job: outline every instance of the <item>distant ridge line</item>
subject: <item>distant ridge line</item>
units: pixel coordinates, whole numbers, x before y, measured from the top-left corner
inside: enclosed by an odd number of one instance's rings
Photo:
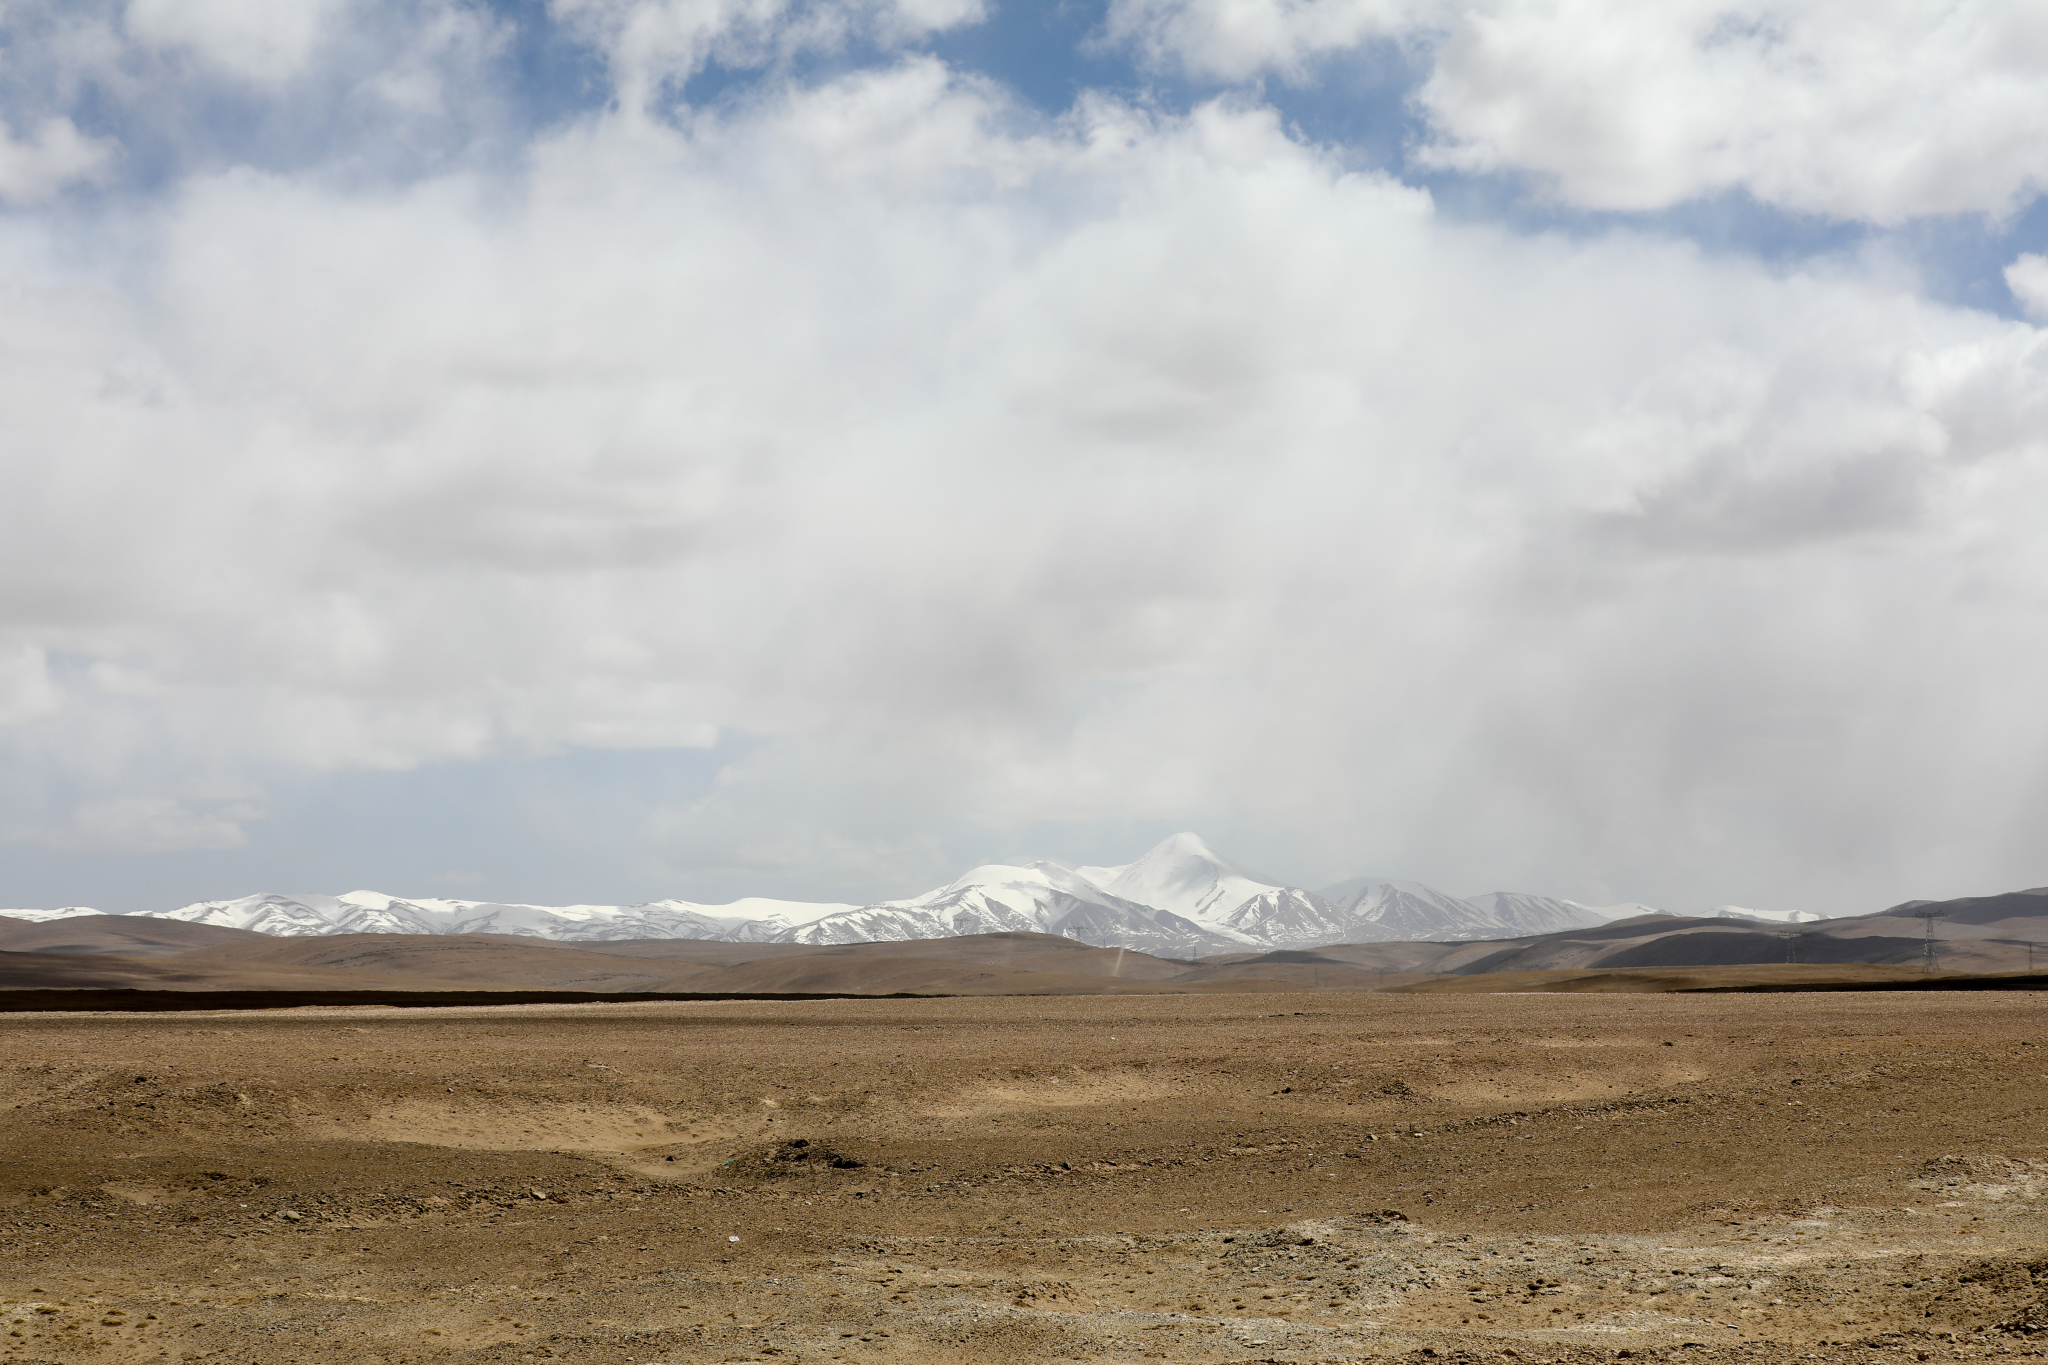
[[[1668,993],[1779,993],[1798,992],[2048,990],[2048,973],[2032,974],[1940,977],[1893,981],[1785,983],[1763,983],[1732,985],[1675,987]]]
[[[0,1013],[83,1012],[178,1012],[380,1005],[400,1008],[605,1003],[935,999],[954,998],[949,994],[828,992],[612,992],[528,990],[422,991],[366,990],[166,990],[92,987],[0,990]]]
[[[1316,891],[1267,882],[1226,861],[1197,835],[1182,831],[1122,867],[1071,867],[1047,860],[977,865],[946,885],[912,897],[859,904],[746,897],[716,905],[668,899],[628,905],[545,905],[423,897],[412,900],[362,888],[339,895],[258,893],[226,900],[207,900],[141,918],[291,938],[384,932],[417,935],[504,934],[559,943],[672,939],[823,947],[973,936],[993,932],[1047,933],[1092,946],[1126,948],[1177,959],[1224,952],[1283,950],[1369,942],[1494,940],[1590,926],[1657,910],[1636,904],[1596,907],[1527,893],[1495,892],[1463,899],[1416,882],[1353,878]],[[39,924],[123,918],[72,906],[57,910],[0,909],[0,918]]]

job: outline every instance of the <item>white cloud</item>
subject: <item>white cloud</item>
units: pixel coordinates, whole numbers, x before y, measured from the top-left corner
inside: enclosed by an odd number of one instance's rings
[[[1873,4],[1852,0],[1778,0],[1731,7],[1722,0],[1638,5],[1617,0],[1523,1],[1478,9],[1452,30],[1419,97],[1441,136],[1431,155],[1438,164],[1468,170],[1524,170],[1548,177],[1564,200],[1597,209],[1653,209],[1734,189],[1794,211],[1888,223],[1929,214],[2006,210],[2048,186],[2048,11],[1989,0]]]
[[[1434,133],[1422,160],[1460,171],[1529,173],[1565,203],[1598,210],[1652,210],[1736,190],[1787,210],[1887,224],[1933,214],[2008,211],[2048,187],[2048,9],[1993,0],[1661,0],[1487,0],[1460,6],[1391,0],[1114,0],[1107,31],[1123,43],[1207,77],[1240,81],[1268,71],[1297,75],[1308,61],[1389,36],[1429,50],[1428,76],[1416,98]]]
[[[328,29],[348,10],[353,0],[177,0],[129,0],[125,16],[126,32],[136,41],[152,48],[188,50],[214,66],[255,84],[274,86],[293,78],[311,61]]]
[[[98,178],[119,150],[110,139],[92,137],[83,133],[65,116],[44,119],[31,136],[16,138],[5,123],[0,123],[0,204],[33,205],[50,199],[67,186]]]
[[[1444,7],[1436,0],[1112,0],[1105,20],[1104,37],[1111,44],[1133,48],[1154,66],[1179,66],[1205,78],[1240,82],[1271,71],[1297,78],[1314,57],[1356,47],[1372,39],[1402,36],[1435,21]]]
[[[987,17],[987,6],[984,0],[894,0],[885,11],[885,22],[892,33],[908,36],[920,36],[980,22]]]
[[[2048,257],[2033,253],[2025,253],[2004,270],[2004,277],[2013,295],[2028,315],[2040,321],[2048,321]]]
[[[80,182],[99,184],[112,196],[140,188],[173,186],[191,169],[215,170],[249,160],[370,180],[447,167],[504,152],[518,117],[504,87],[504,56],[520,25],[471,0],[318,0],[280,4],[217,0],[12,0],[0,5],[0,204],[40,205]]]
[[[1854,261],[1788,273],[1631,233],[1573,241],[1445,222],[1425,194],[1300,146],[1269,109],[1223,101],[1177,119],[1094,98],[1058,127],[1027,127],[990,87],[921,58],[664,124],[611,113],[535,142],[511,179],[464,170],[393,186],[311,174],[212,172],[127,211],[120,233],[52,249],[59,225],[22,218],[0,240],[0,406],[11,422],[0,456],[0,631],[24,648],[76,660],[56,704],[0,735],[10,826],[61,846],[223,846],[253,815],[185,795],[292,772],[392,768],[500,754],[698,744],[737,731],[759,744],[704,804],[652,813],[652,833],[695,866],[805,865],[816,877],[903,877],[938,861],[931,830],[1159,820],[1267,831],[1255,861],[1565,891],[1603,883],[1648,900],[1666,894],[1858,907],[1909,880],[2025,878],[2042,809],[2039,631],[2048,346],[2037,329],[1930,302]]]
[[[10,650],[0,651],[0,726],[20,725],[49,717],[64,705],[64,693],[49,673],[47,657],[43,651],[31,646],[18,646]]]
[[[551,0],[550,10],[599,47],[609,62],[620,107],[632,114],[643,111],[666,94],[672,98],[682,84],[713,60],[734,67],[766,66],[804,52],[837,52],[859,37],[890,46],[983,19],[984,0]]]

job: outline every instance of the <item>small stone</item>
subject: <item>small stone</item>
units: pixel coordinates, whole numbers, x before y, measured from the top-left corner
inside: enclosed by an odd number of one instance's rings
[[[287,1209],[280,1212],[279,1216],[284,1220],[296,1222],[302,1220],[302,1216],[299,1212]]]
[[[546,1191],[538,1189],[534,1189],[529,1192],[534,1199],[541,1200],[545,1200],[549,1197]]]

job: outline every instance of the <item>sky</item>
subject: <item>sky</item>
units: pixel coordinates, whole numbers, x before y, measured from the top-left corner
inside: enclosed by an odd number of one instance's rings
[[[429,0],[0,0],[0,905],[144,911],[261,891],[353,890],[547,903],[911,896],[986,861],[1122,862],[1184,828],[1266,877],[1312,887],[1360,874],[1693,910],[1724,904],[1838,914],[2048,882],[2048,8],[1990,0]]]

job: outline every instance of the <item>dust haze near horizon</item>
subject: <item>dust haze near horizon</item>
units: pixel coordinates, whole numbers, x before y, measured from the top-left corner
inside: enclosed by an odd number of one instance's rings
[[[860,901],[918,894],[983,861],[1125,862],[1182,828],[1262,875],[1310,887],[1361,874],[1693,911],[1724,903],[1832,914],[2048,883],[2048,550],[2038,532],[2048,508],[2048,15],[1993,3],[1536,4],[1534,0],[1128,0],[1046,8],[962,0],[204,2],[15,0],[0,12],[0,862],[0,903],[144,910],[271,889],[553,902],[774,896]]]

